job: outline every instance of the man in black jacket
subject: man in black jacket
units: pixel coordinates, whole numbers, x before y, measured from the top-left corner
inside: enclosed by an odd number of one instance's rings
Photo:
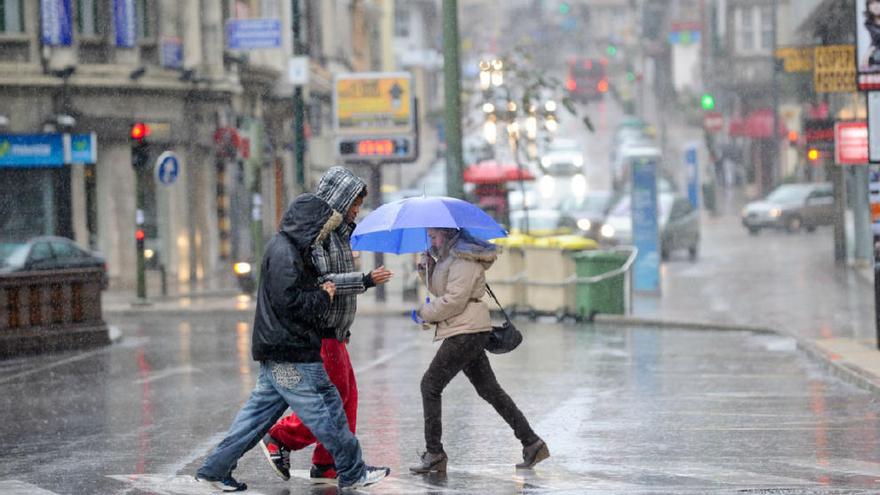
[[[341,488],[366,486],[377,482],[389,474],[389,468],[365,466],[358,440],[350,431],[338,392],[328,377],[321,360],[321,339],[318,331],[319,319],[328,309],[335,293],[335,286],[331,281],[319,286],[317,272],[309,256],[310,246],[328,235],[341,222],[341,217],[326,202],[311,194],[303,194],[295,199],[283,216],[280,230],[267,245],[262,263],[252,341],[252,356],[260,365],[260,373],[250,398],[237,415],[225,438],[206,459],[196,475],[197,481],[224,491],[241,491],[248,487],[231,477],[237,461],[243,454],[256,445],[289,406],[334,457]]]

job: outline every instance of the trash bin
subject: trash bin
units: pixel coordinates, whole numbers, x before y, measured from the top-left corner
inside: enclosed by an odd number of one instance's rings
[[[595,241],[577,236],[558,236],[538,239],[524,250],[527,279],[525,304],[529,309],[532,317],[541,314],[550,314],[560,319],[566,316],[575,314],[576,307],[575,286],[572,279],[575,275],[575,265],[571,254],[588,249],[594,249],[596,245]]]
[[[532,244],[535,239],[529,236],[520,234],[494,240],[493,242],[501,247],[499,256],[492,266],[486,273],[487,282],[492,288],[500,303],[510,312],[514,313],[525,304],[525,274],[524,247]],[[495,309],[494,302],[490,301],[490,307]]]
[[[577,282],[576,287],[576,301],[577,313],[579,317],[591,319],[598,313],[615,314],[624,314],[626,295],[625,272],[595,283]],[[574,259],[576,266],[576,272],[579,279],[599,276],[620,268],[625,264],[629,257],[629,253],[618,251],[590,251],[575,254]]]

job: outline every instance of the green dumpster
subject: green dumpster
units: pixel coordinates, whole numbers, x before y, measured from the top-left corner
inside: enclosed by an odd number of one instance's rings
[[[624,314],[626,294],[625,273],[621,273],[594,283],[588,283],[579,279],[599,276],[620,268],[625,264],[629,257],[629,253],[617,251],[585,251],[574,255],[578,280],[576,287],[576,307],[578,316],[590,319],[597,313],[616,314]]]

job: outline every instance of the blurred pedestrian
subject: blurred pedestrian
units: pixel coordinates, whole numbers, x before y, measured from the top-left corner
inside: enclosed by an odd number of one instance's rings
[[[465,230],[451,229],[428,229],[432,252],[424,254],[419,267],[419,274],[427,280],[428,288],[435,298],[421,307],[417,314],[435,333],[435,340],[442,340],[440,347],[424,375],[421,382],[426,450],[421,456],[421,464],[409,468],[414,473],[446,472],[447,456],[442,445],[441,395],[448,383],[462,370],[482,398],[487,401],[510,426],[523,447],[523,461],[515,467],[528,469],[549,456],[549,449],[543,440],[537,436],[520,410],[498,383],[486,354],[485,347],[489,339],[491,328],[489,308],[481,299],[486,293],[485,272],[497,258],[496,246],[476,239]]]
[[[341,487],[360,487],[376,483],[389,474],[389,468],[365,466],[358,440],[349,429],[339,394],[329,379],[321,361],[320,317],[329,309],[336,291],[336,285],[329,280],[319,285],[318,273],[308,253],[313,243],[320,242],[343,220],[326,202],[311,194],[303,194],[296,198],[285,212],[279,231],[267,245],[262,262],[252,340],[252,357],[261,364],[259,375],[251,396],[236,416],[225,438],[205,460],[195,476],[197,481],[223,491],[243,491],[248,486],[234,479],[232,473],[240,457],[258,443],[289,406],[330,452],[335,460]]]
[[[321,280],[335,283],[336,294],[328,310],[320,316],[318,323],[321,340],[321,355],[327,375],[338,390],[351,432],[356,432],[358,393],[356,381],[347,347],[357,308],[357,296],[372,287],[388,282],[393,274],[384,267],[379,267],[366,274],[356,271],[350,240],[358,213],[367,194],[367,186],[361,179],[343,167],[332,167],[322,177],[315,194],[343,217],[343,221],[323,240],[313,245],[311,256]],[[291,451],[302,449],[316,442],[316,437],[295,413],[280,419],[262,440],[262,450],[276,473],[285,480],[289,479],[289,457]],[[314,482],[336,483],[337,472],[333,457],[324,445],[319,442],[313,453],[310,477]]]

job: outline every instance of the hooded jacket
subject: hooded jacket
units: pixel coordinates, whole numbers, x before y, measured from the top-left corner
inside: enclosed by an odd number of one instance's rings
[[[435,329],[435,341],[461,334],[486,332],[491,330],[489,306],[481,299],[486,293],[485,271],[493,264],[497,257],[496,245],[460,236],[456,236],[449,240],[446,247],[438,253],[438,260],[428,275],[428,289],[436,297],[419,309],[419,316]],[[424,278],[424,271],[419,274]]]
[[[373,286],[370,276],[355,271],[355,264],[350,244],[350,237],[354,229],[355,225],[344,220],[347,213],[357,198],[366,188],[365,182],[344,167],[331,167],[322,177],[315,193],[344,218],[323,242],[315,243],[312,249],[312,258],[322,281],[333,281],[336,285],[336,295],[321,323],[321,338],[335,338],[343,342],[348,336],[357,311],[357,296]]]
[[[321,315],[330,307],[330,296],[319,288],[318,274],[309,255],[311,245],[329,234],[341,220],[341,216],[335,212],[323,201],[311,194],[302,194],[292,202],[283,216],[279,232],[267,244],[261,266],[261,279],[257,294],[257,301],[252,340],[252,357],[258,361],[307,362],[321,362],[321,343],[318,329]]]

